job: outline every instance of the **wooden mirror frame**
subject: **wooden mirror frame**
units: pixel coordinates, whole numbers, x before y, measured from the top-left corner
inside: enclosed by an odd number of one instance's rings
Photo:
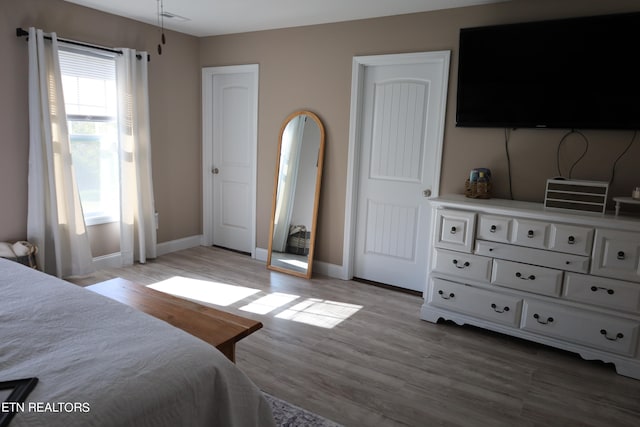
[[[303,110],[298,110],[289,115],[283,123],[280,130],[279,137],[278,152],[274,177],[272,205],[267,261],[266,265],[268,269],[289,274],[307,279],[311,278],[315,243],[317,231],[317,217],[320,191],[323,167],[323,162],[325,142],[325,130],[321,121],[317,115],[309,111]],[[283,136],[287,126],[292,120],[300,115],[304,115],[313,120],[318,127],[320,140],[318,149],[316,175],[315,186],[314,204],[312,209],[311,230],[309,238],[309,248],[307,258],[307,266],[306,273],[292,269],[288,269],[272,263],[274,232],[274,228],[278,191],[281,158],[282,154]]]

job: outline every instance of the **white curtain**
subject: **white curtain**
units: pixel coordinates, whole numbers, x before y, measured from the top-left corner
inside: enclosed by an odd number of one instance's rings
[[[294,204],[295,194],[305,122],[305,115],[299,115],[290,121],[284,129],[282,137],[276,200],[276,211],[274,217],[274,233],[272,246],[274,251],[283,252],[286,250],[286,245],[289,234],[289,228]]]
[[[119,107],[118,116],[120,139],[120,156],[121,228],[121,254],[124,265],[132,264],[136,260],[143,263],[149,258],[156,258],[156,227],[151,162],[151,156],[148,93],[147,60],[147,52],[137,52],[123,47],[122,54],[116,57],[116,75]],[[139,54],[141,59],[136,58]]]
[[[50,34],[51,41],[46,40],[43,31],[30,28],[28,44],[29,56],[29,123],[30,129],[29,148],[27,237],[29,241],[37,245],[39,250],[36,256],[37,264],[44,272],[60,277],[65,277],[90,274],[93,270],[92,257],[70,153],[70,147],[58,56],[58,45],[55,33]]]

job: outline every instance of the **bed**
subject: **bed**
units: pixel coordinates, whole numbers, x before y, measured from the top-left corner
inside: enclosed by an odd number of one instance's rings
[[[95,293],[8,260],[0,259],[0,382],[37,377],[37,383],[21,407],[13,406],[15,413],[9,427],[60,426],[173,426],[275,426],[269,405],[260,391],[239,369],[214,347],[162,321]],[[9,406],[0,406],[6,417]]]

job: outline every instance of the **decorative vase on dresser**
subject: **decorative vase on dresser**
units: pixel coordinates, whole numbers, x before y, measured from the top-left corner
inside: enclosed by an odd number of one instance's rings
[[[432,199],[432,243],[429,258],[427,286],[420,318],[434,323],[443,318],[459,324],[469,324],[578,353],[585,359],[614,363],[618,374],[640,379],[640,219],[602,214],[580,213],[546,209],[539,203],[494,199],[481,200],[452,195]]]

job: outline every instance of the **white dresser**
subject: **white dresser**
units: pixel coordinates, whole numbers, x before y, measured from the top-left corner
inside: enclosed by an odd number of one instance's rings
[[[477,326],[575,352],[585,358],[614,363],[619,374],[640,379],[640,219],[608,215],[581,214],[545,209],[542,204],[495,199],[481,200],[454,195],[432,199],[432,243],[429,258],[429,276],[420,318],[435,323],[441,318]]]

